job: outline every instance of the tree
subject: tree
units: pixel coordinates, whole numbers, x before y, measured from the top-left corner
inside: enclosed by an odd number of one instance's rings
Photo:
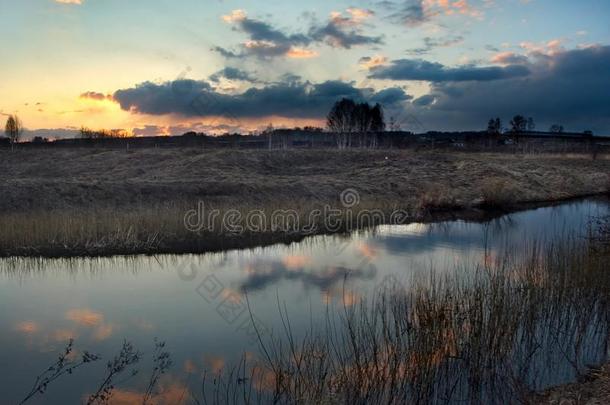
[[[338,134],[337,144],[340,149],[344,149],[351,145],[351,134],[354,132],[356,123],[356,111],[357,107],[355,102],[350,99],[344,98],[335,103],[327,117],[327,125],[329,130]]]
[[[11,148],[13,148],[14,144],[18,142],[20,138],[23,131],[23,127],[20,119],[15,115],[10,115],[7,120],[5,127],[5,134],[9,139],[11,144]]]
[[[369,132],[380,132],[385,130],[385,124],[383,112],[381,105],[377,104],[372,107],[367,103],[356,103],[350,99],[344,98],[334,104],[327,117],[327,126],[330,131],[337,133],[338,148],[352,147],[352,135],[356,133],[360,134],[360,145],[364,146],[369,137]],[[371,141],[371,146],[375,147],[376,141],[376,137]]]
[[[558,124],[554,124],[550,127],[549,132],[554,133],[562,133],[564,132],[564,128],[562,125]]]
[[[511,132],[516,133],[524,132],[527,128],[527,124],[528,120],[523,116],[521,115],[517,115],[513,117],[513,118],[510,122],[511,128]]]
[[[497,118],[493,119],[493,118],[489,120],[488,124],[488,128],[487,130],[490,135],[498,135],[501,133],[502,125],[500,118]]]
[[[350,99],[344,98],[335,103],[327,117],[327,125],[330,131],[340,133],[352,132],[354,129],[354,119],[356,107],[355,102]]]
[[[527,121],[527,130],[531,132],[534,131],[536,126],[533,118],[531,117],[529,117]]]
[[[371,116],[371,130],[374,132],[382,132],[386,130],[386,126],[383,109],[381,105],[378,103],[370,110]]]

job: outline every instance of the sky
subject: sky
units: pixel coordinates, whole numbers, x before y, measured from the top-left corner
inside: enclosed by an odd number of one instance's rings
[[[3,55],[0,67],[0,115],[17,114],[27,129],[52,136],[68,136],[82,126],[98,129],[125,129],[136,135],[180,134],[192,130],[211,133],[256,131],[266,127],[323,126],[327,112],[336,100],[346,97],[383,105],[386,117],[402,129],[412,131],[485,129],[489,118],[498,116],[506,123],[516,114],[534,117],[539,131],[559,123],[569,130],[610,134],[610,2],[606,0],[312,0],[305,2],[273,0],[0,0],[0,49]]]

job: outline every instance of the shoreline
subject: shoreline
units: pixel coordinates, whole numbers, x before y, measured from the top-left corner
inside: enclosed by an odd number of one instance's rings
[[[551,387],[533,395],[530,402],[542,405],[564,404],[568,405],[575,404],[605,404],[610,402],[610,362],[606,364],[592,368],[575,382],[567,383],[559,386]]]
[[[537,155],[448,151],[380,150],[297,150],[275,151],[209,150],[188,148],[123,150],[108,149],[38,149],[0,152],[0,170],[12,173],[0,186],[0,257],[99,257],[168,254],[193,254],[297,242],[313,235],[343,234],[377,225],[394,223],[392,213],[403,212],[401,224],[452,220],[481,221],[521,210],[564,203],[572,200],[605,195],[610,192],[610,159],[604,156],[543,154]],[[199,204],[223,214],[208,229],[193,233],[185,227],[185,214],[198,208]],[[299,224],[313,223],[315,232],[276,230],[273,213],[290,211]],[[325,215],[311,221],[312,212],[327,209],[340,211],[341,225],[328,231]],[[230,212],[240,214],[237,222],[246,232],[225,232],[223,218]],[[247,221],[255,211],[264,214],[263,226],[253,229]],[[363,214],[379,213],[364,221],[352,221]]]
[[[480,223],[489,221],[513,214],[525,211],[558,206],[590,200],[597,200],[610,203],[610,197],[606,194],[594,194],[549,201],[539,201],[517,202],[491,208],[485,207],[475,207],[429,212],[399,224],[383,222],[364,227],[353,228],[349,226],[335,232],[326,231],[310,233],[265,233],[253,234],[216,236],[212,243],[206,243],[194,237],[193,243],[177,242],[177,245],[162,246],[154,246],[149,249],[143,248],[111,248],[103,247],[99,250],[92,248],[88,251],[58,247],[40,248],[25,248],[30,251],[22,254],[1,254],[0,259],[16,258],[21,259],[79,259],[102,258],[171,255],[194,255],[260,248],[281,244],[288,245],[301,242],[309,238],[324,236],[343,236],[348,237],[355,232],[372,230],[379,226],[392,225],[430,224],[451,221],[461,221],[475,223]]]

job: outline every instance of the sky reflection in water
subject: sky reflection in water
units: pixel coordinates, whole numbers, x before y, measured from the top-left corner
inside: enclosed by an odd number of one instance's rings
[[[457,221],[426,225],[384,226],[348,237],[338,236],[320,236],[307,239],[301,243],[197,256],[176,256],[74,260],[7,260],[0,262],[0,347],[0,371],[3,376],[0,397],[9,404],[20,400],[30,388],[37,374],[50,365],[69,339],[76,339],[76,348],[102,354],[106,360],[118,352],[123,339],[129,339],[144,355],[145,360],[140,365],[141,375],[130,381],[129,388],[117,392],[115,398],[130,403],[144,389],[155,337],[166,341],[174,362],[170,376],[163,380],[164,397],[169,402],[177,402],[187,386],[196,386],[202,370],[219,370],[235,361],[246,351],[252,357],[257,350],[244,297],[245,290],[257,322],[268,331],[279,327],[278,302],[285,305],[296,334],[308,328],[311,320],[320,319],[327,305],[355,305],[391,274],[407,284],[412,277],[424,275],[432,269],[440,273],[483,262],[486,243],[491,253],[500,256],[503,249],[520,246],[533,240],[544,241],[566,231],[583,232],[590,217],[609,213],[608,205],[601,201],[586,201],[518,213],[481,224]],[[78,402],[98,385],[105,366],[105,360],[56,383],[45,396],[30,403]]]

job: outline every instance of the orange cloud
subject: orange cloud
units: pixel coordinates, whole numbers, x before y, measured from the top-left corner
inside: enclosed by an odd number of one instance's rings
[[[96,326],[102,323],[104,319],[103,314],[87,309],[74,309],[66,312],[66,319],[74,322],[80,325],[90,327]]]
[[[311,258],[306,256],[296,255],[288,255],[290,256],[285,256],[282,260],[283,265],[287,268],[291,270],[296,270],[304,267],[311,264],[312,262]]]
[[[237,10],[233,10],[230,14],[222,16],[222,20],[226,22],[227,23],[232,23],[236,22],[243,21],[247,16],[246,12],[242,9],[235,9]]]
[[[373,259],[377,256],[377,252],[374,248],[367,244],[362,242],[357,245],[357,249],[360,254],[368,259],[372,260]]]
[[[378,55],[371,57],[365,57],[361,58],[359,62],[361,66],[367,69],[370,69],[374,67],[384,65],[388,62],[388,58],[384,56]]]
[[[159,384],[158,390],[158,394],[155,395],[152,402],[156,405],[166,405],[184,403],[186,398],[191,396],[187,387],[180,383],[176,382],[166,383]],[[145,394],[142,392],[128,390],[116,389],[112,392],[109,403],[111,405],[128,405],[141,404]]]
[[[197,371],[197,367],[195,363],[192,360],[188,359],[187,359],[184,364],[184,371],[188,374],[192,374],[196,372]]]
[[[67,329],[57,329],[53,334],[53,339],[57,342],[66,342],[77,337],[77,333],[75,331]]]
[[[84,93],[82,93],[79,97],[79,98],[84,99],[86,99],[98,101],[103,101],[107,100],[114,101],[114,100],[113,96],[109,94],[105,94],[97,92],[92,91],[88,91]]]
[[[204,363],[206,368],[211,369],[214,374],[219,374],[224,370],[225,366],[226,363],[224,358],[216,356],[208,356],[204,358]]]
[[[375,15],[375,14],[372,10],[356,8],[352,7],[353,8],[348,8],[347,11],[351,16],[354,21],[362,21],[367,19]]]
[[[559,53],[563,52],[565,50],[562,44],[562,39],[553,39],[545,43],[523,42],[519,44],[521,48],[525,50],[528,54],[533,55],[541,55],[552,56]]]
[[[512,64],[527,63],[527,57],[508,51],[504,52],[501,52],[493,56],[490,61],[495,64],[506,65]]]
[[[109,324],[103,324],[96,328],[96,329],[93,334],[93,338],[97,341],[102,341],[107,339],[111,336],[112,336],[114,329],[113,325]]]
[[[348,291],[343,294],[342,298],[342,302],[345,307],[350,307],[355,305],[361,301],[363,297],[359,294],[354,292]]]
[[[40,332],[40,328],[39,324],[33,321],[24,321],[19,323],[18,323],[15,328],[18,332],[30,335]]]
[[[448,0],[425,0],[422,4],[426,15],[430,17],[442,13],[449,15],[460,14],[478,18],[482,17],[482,13],[478,10],[470,5],[467,0],[458,0],[454,1]]]
[[[319,54],[315,51],[302,48],[300,48],[292,47],[286,54],[289,58],[304,59],[309,58],[313,58],[319,56]]]

